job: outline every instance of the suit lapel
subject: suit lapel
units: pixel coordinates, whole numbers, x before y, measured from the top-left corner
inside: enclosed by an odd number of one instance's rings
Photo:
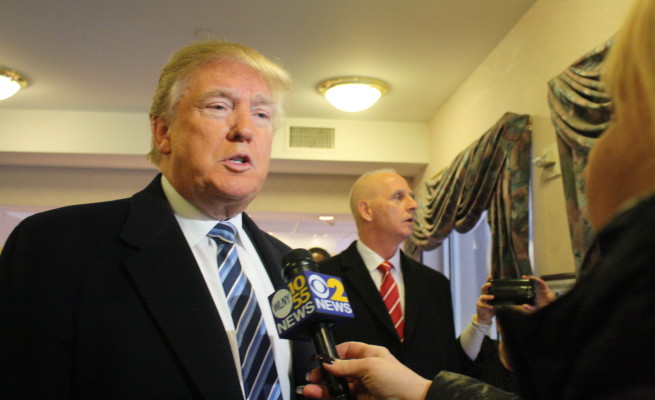
[[[389,332],[396,335],[396,332],[386,306],[383,301],[378,290],[375,285],[367,268],[356,247],[356,241],[350,247],[343,252],[341,258],[344,277],[354,287],[354,292],[362,298],[362,302]]]
[[[405,329],[404,333],[405,337],[405,341],[410,341],[417,325],[420,315],[425,315],[421,310],[424,302],[420,300],[425,297],[426,288],[422,281],[418,270],[411,260],[405,254],[401,252],[401,265],[403,276],[405,295]]]
[[[125,262],[125,268],[147,309],[173,351],[201,393],[207,398],[238,398],[242,396],[237,373],[232,360],[229,342],[219,316],[200,270],[164,196],[157,177],[150,186],[133,197],[129,215],[121,235],[122,239],[141,250],[136,255]]]
[[[257,227],[257,225],[248,217],[246,213],[243,213],[242,218],[244,228],[250,237],[252,242],[256,249],[274,287],[277,290],[286,286],[281,273],[282,267],[281,263],[283,254],[282,253],[290,250],[285,244],[283,248],[275,248],[269,237]]]

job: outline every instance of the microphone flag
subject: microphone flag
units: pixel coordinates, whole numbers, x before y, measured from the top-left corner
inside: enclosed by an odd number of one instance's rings
[[[340,323],[354,317],[342,282],[339,278],[317,272],[305,270],[299,273],[288,282],[287,287],[279,290],[269,296],[269,300],[279,336],[285,339],[309,339],[311,334],[307,328],[317,322]]]

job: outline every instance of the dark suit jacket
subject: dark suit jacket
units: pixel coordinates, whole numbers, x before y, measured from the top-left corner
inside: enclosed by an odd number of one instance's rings
[[[236,370],[224,328],[199,268],[165,197],[158,176],[148,187],[131,198],[102,203],[67,207],[35,215],[24,220],[10,236],[0,257],[0,398],[151,399],[237,399],[242,397]],[[276,289],[285,286],[280,273],[281,257],[290,249],[281,242],[264,233],[244,213],[243,221]],[[300,361],[308,360],[310,352],[304,344],[302,349],[294,349]],[[302,365],[297,372],[301,377],[310,366]]]
[[[655,330],[655,289],[655,192],[632,206],[618,213],[597,233],[602,255],[597,264],[581,277],[573,288],[554,302],[532,314],[521,313],[510,307],[498,309],[497,314],[503,329],[505,343],[525,399],[561,399],[565,400],[584,399],[655,399],[655,342],[652,337]]]
[[[354,321],[344,323],[333,330],[335,341],[339,343],[346,341],[359,341],[388,348],[393,355],[406,365],[428,379],[432,379],[440,370],[461,371],[460,360],[463,353],[455,337],[451,295],[449,281],[440,273],[411,259],[401,252],[401,264],[405,288],[405,342],[401,344],[385,305],[356,247],[355,241],[345,251],[318,264],[321,272],[342,278],[346,292],[355,315]]]

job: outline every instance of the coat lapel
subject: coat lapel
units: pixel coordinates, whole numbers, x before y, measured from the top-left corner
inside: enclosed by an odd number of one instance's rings
[[[188,374],[205,398],[238,398],[242,396],[237,373],[233,363],[228,339],[219,316],[200,270],[164,196],[157,177],[146,189],[133,197],[129,215],[121,235],[122,239],[141,250],[136,255],[125,262],[125,268],[150,314]]]
[[[360,296],[365,306],[369,308],[370,312],[375,316],[390,333],[397,335],[386,306],[382,300],[381,296],[372,279],[370,274],[356,248],[356,241],[350,247],[344,251],[341,258],[344,277],[353,286],[354,292]]]
[[[252,220],[248,217],[246,213],[243,213],[242,218],[244,229],[249,234],[251,241],[255,247],[273,285],[276,290],[286,287],[282,274],[282,255],[290,250],[290,248],[279,241],[276,247],[271,237],[262,232]]]
[[[405,296],[405,326],[404,335],[406,341],[410,341],[417,325],[418,320],[421,315],[426,315],[429,311],[422,312],[423,302],[421,299],[425,298],[426,288],[422,281],[418,270],[411,260],[401,251],[401,265],[403,276]]]

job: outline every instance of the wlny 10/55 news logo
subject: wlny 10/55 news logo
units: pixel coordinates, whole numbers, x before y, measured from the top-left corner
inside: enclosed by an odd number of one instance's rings
[[[324,321],[333,322],[354,317],[342,282],[339,278],[311,271],[304,271],[294,277],[292,281],[288,283],[288,289],[282,289],[269,296],[269,300],[274,317],[279,336],[286,339],[291,339],[307,337],[306,327],[318,321]]]

